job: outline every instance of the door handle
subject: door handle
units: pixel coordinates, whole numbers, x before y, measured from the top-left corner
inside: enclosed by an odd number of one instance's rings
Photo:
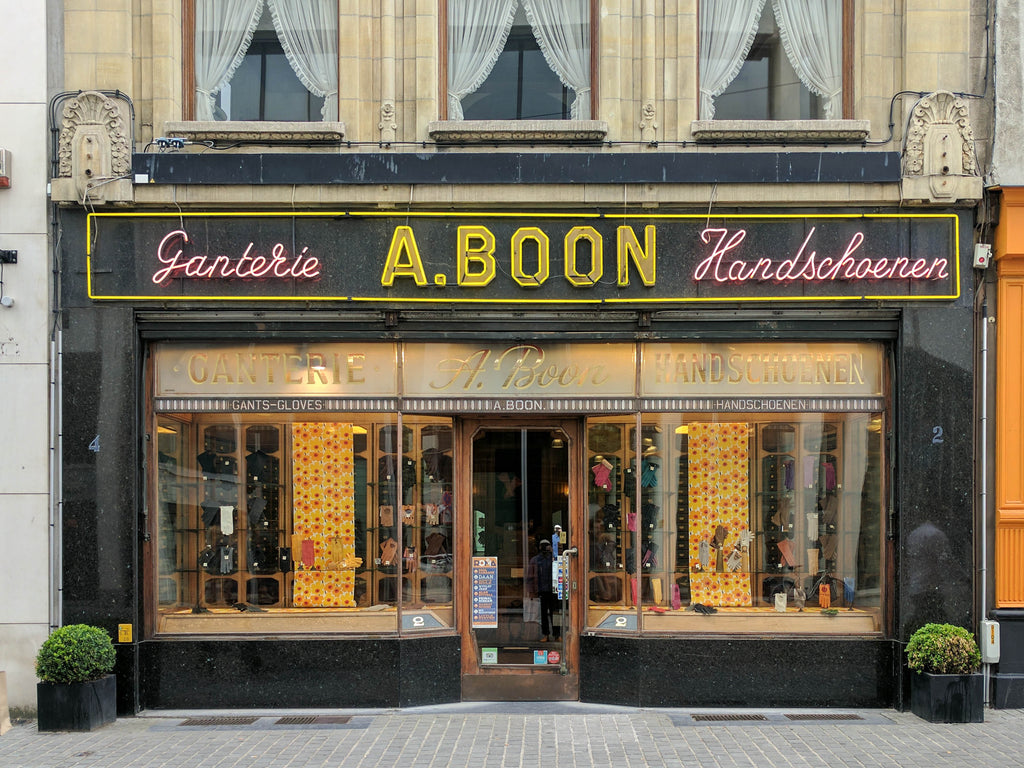
[[[578,547],[572,547],[564,550],[562,554],[576,556],[578,555]]]

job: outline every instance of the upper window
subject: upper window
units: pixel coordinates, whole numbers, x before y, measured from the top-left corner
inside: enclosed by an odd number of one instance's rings
[[[472,119],[590,119],[590,103],[591,61],[589,0],[448,0],[448,117],[453,120]]]
[[[307,121],[337,119],[338,21],[336,0],[311,0],[301,3],[278,0],[196,0],[194,22],[194,115],[197,120],[258,120]]]
[[[703,0],[700,9],[700,119],[790,120],[811,119],[838,119],[843,117],[843,0]]]

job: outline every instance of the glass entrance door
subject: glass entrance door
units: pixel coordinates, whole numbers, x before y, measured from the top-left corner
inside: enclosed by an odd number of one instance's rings
[[[575,578],[575,552],[572,539],[570,470],[572,447],[569,431],[561,428],[479,428],[472,434],[470,563],[470,627],[473,663],[467,665],[475,675],[527,675],[546,678],[529,684],[522,677],[517,684],[525,699],[566,699],[566,682],[555,678],[573,676],[571,688],[575,689],[575,633],[572,622]],[[490,685],[491,697],[501,695]]]

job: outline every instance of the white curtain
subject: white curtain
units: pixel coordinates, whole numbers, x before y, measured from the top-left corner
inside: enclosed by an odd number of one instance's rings
[[[195,13],[195,116],[197,120],[214,120],[215,95],[227,84],[242,61],[248,48],[262,12],[263,0],[196,0]]]
[[[589,0],[522,0],[529,22],[543,54],[550,68],[556,73],[563,85],[575,91],[575,98],[571,108],[571,119],[590,119],[590,25]]]
[[[842,0],[773,0],[773,7],[786,54],[800,79],[807,88],[824,100],[825,120],[841,116],[842,70]]]
[[[518,0],[448,0],[448,119],[461,121],[464,117],[461,99],[478,89],[490,73],[503,49],[511,28]]]
[[[314,95],[325,99],[321,112],[322,120],[338,119],[338,12],[336,0],[267,0],[274,24],[289,64],[305,87]]]
[[[726,90],[741,69],[756,35],[759,22],[766,0],[701,0],[700,5],[700,119],[711,120],[715,115],[714,99]]]

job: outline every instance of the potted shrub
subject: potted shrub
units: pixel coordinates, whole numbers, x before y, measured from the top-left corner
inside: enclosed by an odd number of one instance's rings
[[[929,623],[914,632],[909,641],[906,650],[908,666],[911,671],[911,711],[928,722],[983,722],[984,693],[983,677],[978,671],[980,663],[980,651],[974,637],[968,630],[954,625]]]
[[[36,658],[36,673],[41,682],[37,684],[38,731],[86,731],[114,721],[116,717],[116,678],[111,674],[117,657],[110,636],[104,629],[81,624],[63,626],[54,631],[43,644]]]

